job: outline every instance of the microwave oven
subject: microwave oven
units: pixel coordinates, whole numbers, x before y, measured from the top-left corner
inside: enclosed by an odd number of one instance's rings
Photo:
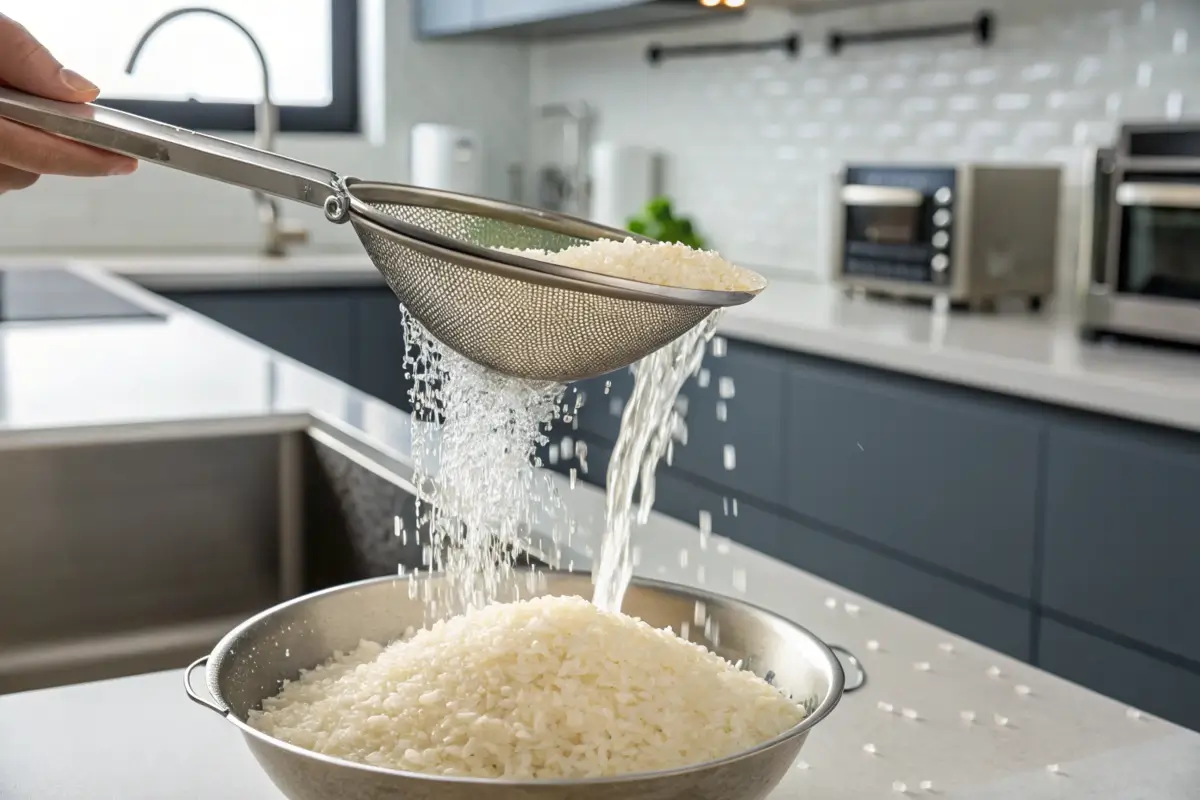
[[[891,296],[930,299],[945,295],[953,306],[990,311],[1002,297],[1019,297],[1036,311],[1054,291],[1058,241],[1058,225],[1062,170],[1058,165],[1017,165],[970,163],[938,165],[847,165],[841,178],[832,274],[846,289]]]
[[[1102,151],[1096,165],[1095,209],[1091,239],[1094,249],[1084,303],[1081,333],[1090,340],[1106,334],[1127,335],[1200,346],[1200,123],[1126,124],[1112,150]]]

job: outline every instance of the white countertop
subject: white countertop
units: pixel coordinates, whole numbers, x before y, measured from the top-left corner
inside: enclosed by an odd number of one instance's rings
[[[746,570],[747,599],[798,621],[827,641],[847,646],[862,659],[871,677],[865,689],[846,696],[830,718],[815,728],[800,756],[810,769],[792,769],[773,798],[890,798],[894,781],[903,781],[917,797],[921,781],[933,781],[937,796],[968,798],[1133,798],[1184,800],[1200,785],[1200,736],[1149,717],[1132,718],[1123,706],[832,585],[737,544],[717,541],[701,553],[695,528],[656,514],[636,535],[643,552],[640,573],[696,586],[703,565],[705,588],[734,595],[733,572]],[[0,326],[0,448],[34,440],[120,436],[164,426],[186,431],[197,423],[246,427],[318,416],[404,459],[408,451],[407,418],[403,414],[118,280],[95,275],[96,280],[168,315],[167,321]],[[220,798],[278,800],[280,796],[263,776],[233,727],[184,699],[178,672],[0,697],[0,798],[51,800]],[[560,479],[568,505],[584,531],[574,540],[577,566],[584,567],[603,512],[603,493],[582,483],[572,490]],[[918,711],[918,721],[878,709],[879,702]],[[679,568],[679,550],[691,551],[690,568]],[[961,720],[966,710],[976,713],[974,725]],[[1051,762],[1062,766],[1059,776],[1045,770]],[[873,757],[862,750],[869,741],[879,752]],[[866,649],[868,639],[880,642],[877,652]],[[992,665],[1001,668],[997,679],[986,674]],[[913,666],[928,661],[928,672]]]
[[[1034,400],[1193,431],[1200,431],[1200,354],[1172,352],[1146,346],[1090,344],[1079,340],[1074,320],[1067,317],[1006,312],[995,315],[947,314],[879,300],[851,299],[832,286],[792,281],[777,276],[759,298],[726,314],[722,329],[727,335],[773,347],[876,367]],[[382,280],[365,256],[304,254],[280,260],[254,256],[118,257],[88,260],[156,291],[316,286],[383,286]]]

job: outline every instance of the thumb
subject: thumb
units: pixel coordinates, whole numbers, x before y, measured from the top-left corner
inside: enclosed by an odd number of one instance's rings
[[[0,14],[0,82],[14,88],[51,99],[73,102],[88,102],[95,99],[99,93],[98,88],[78,74],[63,67],[45,47],[22,26],[5,15]]]

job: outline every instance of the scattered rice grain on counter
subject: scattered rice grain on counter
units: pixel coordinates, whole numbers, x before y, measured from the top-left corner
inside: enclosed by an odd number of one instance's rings
[[[677,768],[731,755],[769,740],[800,722],[806,713],[774,687],[703,648],[626,615],[607,613],[579,597],[545,597],[516,603],[493,604],[443,622],[387,647],[365,642],[351,654],[337,654],[329,663],[304,673],[250,714],[249,724],[265,734],[326,755],[383,767],[443,775],[517,779],[587,778]]]
[[[629,238],[623,241],[599,240],[558,251],[528,250],[496,248],[501,251],[574,268],[664,286],[709,290],[734,291],[755,291],[764,287],[765,281],[755,273],[732,264],[715,252],[698,250],[680,243],[643,243]]]

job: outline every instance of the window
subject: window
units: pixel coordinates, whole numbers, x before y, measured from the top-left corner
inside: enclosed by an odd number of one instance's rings
[[[254,105],[262,96],[261,66],[251,44],[239,29],[212,15],[191,14],[168,21],[146,43],[132,75],[124,74],[127,61],[142,34],[163,14],[187,6],[186,0],[123,0],[119,3],[88,0],[40,0],[36,3],[0,0],[0,11],[21,23],[50,48],[58,59],[102,87],[101,104],[183,127],[211,131],[251,131],[254,127]],[[354,0],[206,0],[206,7],[229,14],[247,28],[262,47],[270,71],[272,98],[279,108],[280,130],[296,132],[358,132],[360,125],[359,100],[358,1]]]

